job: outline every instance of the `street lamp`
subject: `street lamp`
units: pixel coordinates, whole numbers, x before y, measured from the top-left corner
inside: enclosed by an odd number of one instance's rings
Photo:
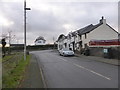
[[[26,8],[26,0],[24,0],[24,60],[26,60],[26,10],[32,10],[30,8]]]

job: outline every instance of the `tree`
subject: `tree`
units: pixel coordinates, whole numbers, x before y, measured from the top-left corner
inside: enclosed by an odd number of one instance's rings
[[[3,57],[4,57],[6,52],[5,48],[6,44],[5,38],[4,38],[1,40],[2,44],[2,49]]]

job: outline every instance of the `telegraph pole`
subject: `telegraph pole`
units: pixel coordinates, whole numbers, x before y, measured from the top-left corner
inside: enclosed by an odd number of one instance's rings
[[[13,31],[8,31],[9,37],[8,35],[9,41],[9,52],[8,52],[10,55],[11,49],[10,51],[11,45],[11,32]]]
[[[24,0],[24,60],[26,60],[26,0]]]
[[[30,8],[26,8],[26,0],[24,0],[24,60],[26,60],[26,10],[30,10]]]

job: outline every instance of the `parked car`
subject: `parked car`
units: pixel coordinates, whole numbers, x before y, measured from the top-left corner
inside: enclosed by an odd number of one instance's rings
[[[62,48],[64,49],[59,50],[59,54],[63,56],[74,56],[74,52],[73,51],[66,48]]]

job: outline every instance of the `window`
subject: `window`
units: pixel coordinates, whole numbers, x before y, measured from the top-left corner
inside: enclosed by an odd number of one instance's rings
[[[77,34],[75,37],[77,38]]]
[[[42,42],[45,43],[45,40]]]
[[[87,34],[85,32],[85,40],[87,38]]]
[[[66,49],[67,46],[67,43],[64,43]]]
[[[81,34],[80,36],[79,34],[80,38],[81,40],[82,38]]]
[[[82,47],[82,41],[79,42],[80,47]]]
[[[43,43],[40,41],[38,41],[38,43]]]
[[[84,48],[88,48],[88,46],[86,42],[84,45]]]
[[[69,46],[70,48],[70,43]]]

